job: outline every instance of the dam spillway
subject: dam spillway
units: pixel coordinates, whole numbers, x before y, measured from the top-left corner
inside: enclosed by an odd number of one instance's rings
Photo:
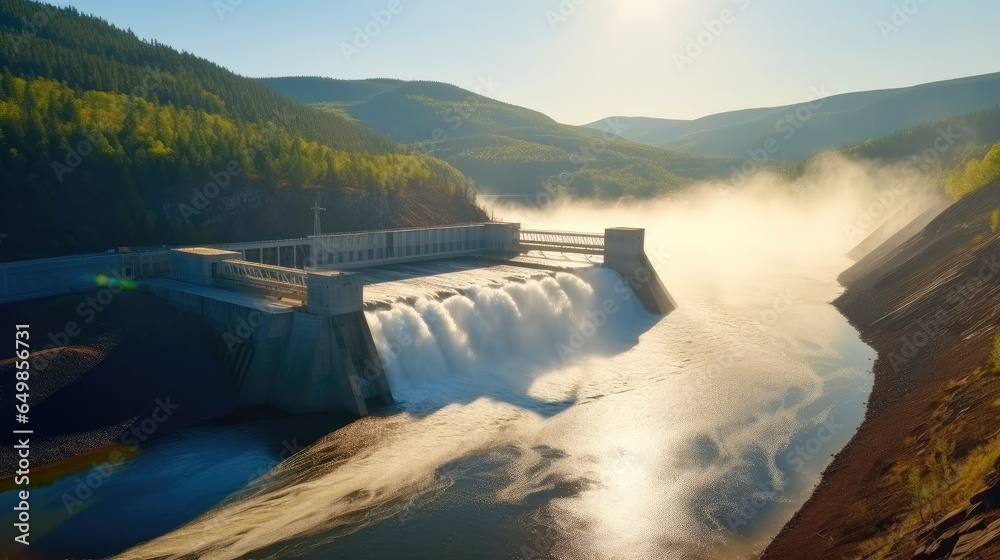
[[[644,229],[615,228],[599,233],[522,230],[519,224],[487,223],[447,227],[395,230],[314,236],[307,238],[129,252],[0,265],[0,302],[93,287],[93,277],[103,275],[133,281],[177,307],[203,317],[219,335],[218,353],[244,406],[269,405],[294,413],[341,409],[362,416],[373,408],[393,402],[391,388],[364,312],[427,298],[444,299],[473,289],[604,267],[618,272],[648,310],[664,316],[677,306],[644,253]]]

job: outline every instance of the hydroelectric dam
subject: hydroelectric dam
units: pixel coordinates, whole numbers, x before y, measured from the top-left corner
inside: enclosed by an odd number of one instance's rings
[[[364,312],[426,297],[445,298],[483,284],[489,276],[516,281],[603,266],[619,273],[649,311],[663,316],[678,307],[644,253],[645,230],[615,227],[596,234],[521,229],[520,224],[491,222],[456,226],[317,235],[296,239],[115,252],[0,264],[0,304],[96,288],[95,278],[130,283],[204,319],[219,335],[219,353],[243,406],[269,405],[294,413],[340,410],[363,416],[373,407],[392,403],[392,392]],[[420,278],[419,286],[401,281]]]

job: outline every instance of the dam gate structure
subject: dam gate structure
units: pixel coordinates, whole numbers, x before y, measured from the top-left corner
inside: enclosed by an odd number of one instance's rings
[[[416,266],[425,261],[461,261],[464,266],[514,266],[550,274],[564,269],[531,255],[583,255],[589,267],[604,266],[621,274],[648,310],[663,316],[678,307],[644,253],[645,230],[636,228],[612,228],[600,233],[563,232],[520,229],[520,224],[490,222],[456,226],[323,235],[298,239],[169,248],[123,253],[90,255],[0,264],[0,303],[93,288],[93,279],[101,275],[132,281],[179,308],[203,317],[219,335],[219,355],[239,395],[241,406],[269,405],[294,413],[340,410],[363,416],[374,408],[394,401],[382,361],[366,319],[366,286],[374,290],[372,271],[394,271],[393,267]]]

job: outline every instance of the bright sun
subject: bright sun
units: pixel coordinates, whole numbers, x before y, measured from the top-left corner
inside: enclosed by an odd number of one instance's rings
[[[662,15],[666,2],[663,0],[616,0],[615,4],[617,8],[617,16],[621,18],[635,19],[655,17]]]

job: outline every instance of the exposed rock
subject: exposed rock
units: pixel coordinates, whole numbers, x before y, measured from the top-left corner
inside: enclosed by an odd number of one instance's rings
[[[1000,421],[992,404],[998,396],[993,374],[969,377],[987,362],[1000,321],[1000,231],[991,225],[992,214],[1000,205],[1000,180],[954,203],[909,239],[889,250],[871,252],[839,277],[848,289],[834,303],[880,355],[874,366],[875,381],[868,401],[866,418],[849,444],[841,451],[806,505],[768,546],[761,558],[768,560],[798,559],[806,549],[815,560],[839,560],[857,555],[862,544],[881,546],[874,554],[889,557],[948,558],[963,537],[963,549],[977,550],[971,557],[999,558],[1000,543],[994,542],[980,551],[977,543],[989,533],[967,538],[965,534],[982,532],[981,519],[989,523],[1000,517],[995,492],[981,493],[977,502],[889,543],[890,528],[877,525],[875,519],[903,519],[918,512],[907,486],[887,478],[889,465],[907,465],[914,455],[932,454],[935,439],[954,443],[953,460],[959,461],[984,442],[993,441]],[[967,298],[958,297],[971,286],[976,288]],[[830,535],[830,539],[816,539],[819,533]],[[989,479],[983,489],[997,486]]]
[[[917,538],[920,542],[929,539],[942,539],[948,531],[967,519],[967,509],[962,509],[951,512],[943,518],[930,526],[919,534]]]
[[[994,542],[1000,539],[1000,519],[996,520],[987,527],[966,533],[961,536],[955,546],[951,555],[951,560],[960,560],[968,556],[981,548]]]
[[[1000,508],[1000,485],[994,484],[992,487],[977,494],[970,499],[970,503],[975,504],[986,504],[986,507],[993,509]]]
[[[922,532],[918,540],[925,543],[916,550],[913,560],[931,560],[944,559],[955,560],[966,557],[979,549],[1000,539],[1000,519],[989,519],[985,516],[976,516],[970,512],[978,506],[973,506],[969,509],[953,512]]]

